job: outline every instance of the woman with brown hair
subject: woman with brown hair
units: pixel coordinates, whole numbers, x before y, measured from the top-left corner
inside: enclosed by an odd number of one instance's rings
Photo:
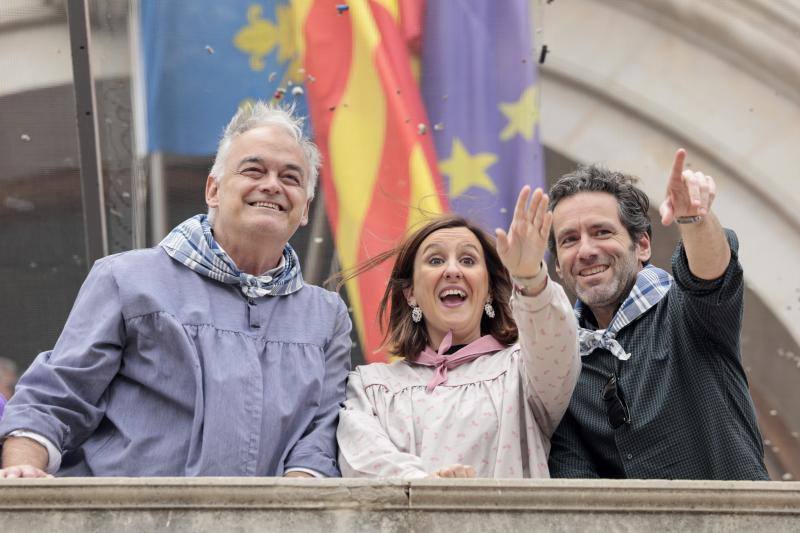
[[[341,472],[346,477],[400,477],[406,479],[426,477],[549,477],[547,463],[550,437],[566,409],[580,369],[575,319],[562,287],[549,279],[543,258],[553,215],[547,211],[548,199],[538,188],[534,194],[527,185],[520,193],[509,231],[497,230],[497,247],[485,232],[459,216],[447,215],[425,224],[394,249],[357,268],[352,277],[396,255],[395,264],[378,312],[382,328],[387,314],[386,341],[393,353],[404,358],[391,364],[374,364],[357,367],[349,376],[346,401],[341,412],[337,434]]]

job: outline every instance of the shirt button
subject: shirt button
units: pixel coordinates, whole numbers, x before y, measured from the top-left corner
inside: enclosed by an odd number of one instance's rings
[[[627,454],[626,455],[626,459],[631,460],[633,457],[634,456],[630,453],[629,453]]]
[[[248,300],[248,304],[252,306],[255,305],[255,300],[253,298],[249,298]]]

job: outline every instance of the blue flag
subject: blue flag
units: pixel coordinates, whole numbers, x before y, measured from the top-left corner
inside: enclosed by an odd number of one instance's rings
[[[140,0],[141,51],[144,64],[144,83],[147,101],[148,149],[184,155],[207,155],[215,153],[216,145],[223,128],[240,105],[250,100],[280,99],[296,105],[296,111],[301,115],[308,115],[301,83],[309,80],[301,68],[292,10],[288,1],[216,0],[169,1],[161,0]]]
[[[519,190],[525,184],[544,188],[544,165],[538,130],[538,94],[536,65],[527,0],[427,0],[422,57],[422,89],[442,174],[452,210],[473,220],[491,231],[497,227],[508,228]]]

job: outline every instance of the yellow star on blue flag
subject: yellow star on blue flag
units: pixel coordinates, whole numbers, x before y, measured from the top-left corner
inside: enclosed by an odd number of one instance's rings
[[[440,162],[439,166],[441,171],[449,176],[449,198],[456,198],[472,187],[480,187],[493,193],[496,192],[496,185],[485,171],[498,160],[497,155],[489,152],[480,152],[472,155],[464,146],[460,139],[458,137],[453,138],[451,154],[449,158]]]
[[[525,89],[517,102],[505,103],[500,103],[499,108],[509,121],[500,134],[500,139],[505,141],[518,134],[529,141],[533,139],[535,131],[535,127],[539,119],[539,111],[536,99],[537,91],[536,87],[532,85]]]
[[[537,72],[532,35],[530,0],[463,1],[426,1],[423,37],[421,88],[429,121],[446,125],[432,133],[443,177],[450,193],[449,208],[488,230],[509,226],[518,194],[523,185],[545,186],[542,145],[539,141],[538,123],[539,119]]]

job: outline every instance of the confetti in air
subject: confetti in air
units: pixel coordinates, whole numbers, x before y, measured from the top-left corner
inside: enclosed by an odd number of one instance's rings
[[[544,64],[547,55],[549,50],[548,51],[548,47],[545,43],[542,48],[539,59],[539,64]]]

